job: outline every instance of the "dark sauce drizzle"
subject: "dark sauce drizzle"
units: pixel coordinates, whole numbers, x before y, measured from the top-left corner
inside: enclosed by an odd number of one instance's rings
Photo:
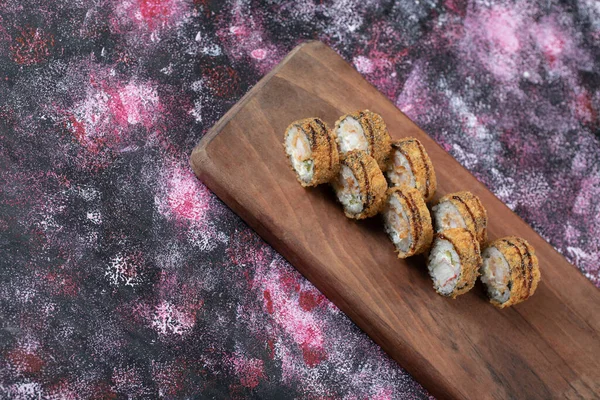
[[[507,244],[507,245],[516,249],[520,259],[521,269],[521,275],[524,281],[526,282],[527,276],[527,270],[525,264],[523,255],[520,248],[515,244],[509,240],[507,239],[503,239],[503,242]],[[527,297],[529,294],[528,292]],[[509,267],[510,269],[510,264]],[[520,297],[523,298],[525,297]]]
[[[323,122],[319,119],[315,118],[314,122],[319,125],[319,126],[325,134],[326,139],[327,139],[329,151],[329,166],[330,170],[332,169],[333,165],[333,149],[330,134],[327,129]]]
[[[422,229],[420,222],[420,216],[419,212],[418,207],[414,204],[413,199],[406,195],[401,191],[396,191],[405,201],[408,207],[411,214],[411,219],[414,225],[415,233],[411,246],[408,252],[413,251],[421,235]]]
[[[362,168],[365,182],[366,196],[365,202],[364,204],[364,208],[368,208],[371,202],[372,198],[372,196],[370,192],[370,182],[369,182],[367,170],[362,159],[358,160]]]
[[[452,198],[453,199],[460,202],[465,208],[470,216],[471,220],[472,220],[476,230],[477,230],[477,222],[470,208],[463,199],[459,196],[454,195]]]
[[[430,191],[430,184],[431,174],[429,165],[425,156],[425,152],[424,149],[419,141],[416,141],[418,149],[419,149],[421,155],[421,159],[424,165],[426,172],[426,183],[425,194],[425,198],[429,197]]]

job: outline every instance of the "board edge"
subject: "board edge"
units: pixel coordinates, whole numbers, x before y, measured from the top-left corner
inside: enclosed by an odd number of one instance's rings
[[[268,73],[261,79],[216,122],[200,140],[191,152],[189,160],[191,166],[196,176],[201,179],[202,171],[202,161],[206,160],[207,156],[206,149],[214,138],[226,127],[231,119],[250,101],[298,52],[309,47],[322,46],[327,46],[319,40],[310,40],[299,44],[288,53],[283,60],[279,63]]]

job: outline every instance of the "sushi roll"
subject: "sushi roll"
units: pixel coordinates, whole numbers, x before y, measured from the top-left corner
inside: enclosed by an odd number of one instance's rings
[[[392,143],[392,149],[390,157],[390,162],[386,171],[386,175],[390,186],[407,186],[415,188],[419,190],[427,203],[434,197],[437,186],[437,182],[435,172],[431,161],[423,146],[420,141],[414,138],[405,138]]]
[[[332,183],[338,199],[342,204],[347,217],[355,219],[361,219],[373,216],[379,212],[384,204],[387,187],[386,181],[374,158],[362,151],[350,151],[343,156],[341,160],[341,167],[339,175]]]
[[[433,244],[428,259],[428,270],[433,282],[435,290],[442,295],[454,298],[469,291],[474,285],[479,272],[481,261],[480,249],[479,244],[475,237],[469,230],[461,228],[455,228],[440,232],[435,234]]]
[[[448,229],[457,228],[465,228],[472,232],[482,247],[487,239],[487,215],[486,211],[478,197],[467,191],[462,191],[443,196],[432,209],[434,224],[436,232],[442,232]]]
[[[481,279],[486,287],[491,303],[500,308],[511,306],[520,303],[533,295],[536,290],[541,277],[539,268],[538,259],[532,246],[524,239],[513,236],[509,236],[491,242],[482,253],[483,261],[481,269]]]
[[[385,123],[380,115],[368,110],[364,110],[344,115],[336,122],[334,130],[340,154],[345,154],[353,150],[365,151],[375,159],[380,169],[385,170],[388,160],[391,147],[391,138],[389,134]]]
[[[309,118],[300,120],[294,122],[288,126],[285,132],[284,143],[286,153],[289,159],[290,165],[296,174],[298,180],[303,187],[314,186],[328,182],[335,178],[339,170],[339,154],[335,142],[335,138],[333,133],[321,119],[317,118]]]
[[[382,214],[384,219],[384,224],[385,230],[396,247],[399,258],[405,258],[425,252],[430,248],[433,236],[433,231],[431,218],[425,202],[420,192],[416,189],[408,187],[395,187],[388,190],[387,200]]]

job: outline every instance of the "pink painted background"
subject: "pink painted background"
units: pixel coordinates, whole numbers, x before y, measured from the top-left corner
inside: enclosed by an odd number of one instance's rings
[[[511,2],[344,0],[327,1],[81,0],[77,2],[5,0],[0,5],[0,398],[221,398],[398,399],[426,398],[430,395],[196,179],[188,167],[188,156],[199,139],[241,96],[303,39],[320,39],[330,45],[600,288],[600,6],[594,1]]]

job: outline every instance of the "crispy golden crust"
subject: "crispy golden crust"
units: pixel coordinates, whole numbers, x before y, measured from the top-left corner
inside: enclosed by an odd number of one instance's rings
[[[439,203],[449,201],[455,206],[462,216],[464,220],[468,230],[472,232],[476,237],[481,247],[487,240],[487,213],[479,198],[470,192],[466,191],[459,192],[448,194],[439,199]]]
[[[391,149],[391,139],[385,123],[383,119],[380,115],[369,110],[364,110],[344,115],[339,118],[335,125],[334,131],[336,132],[341,122],[348,117],[352,117],[358,121],[362,127],[369,144],[369,153],[376,161],[381,170],[385,170],[388,162]]]
[[[362,151],[351,151],[342,156],[341,163],[349,167],[353,173],[359,185],[361,196],[363,200],[363,211],[358,214],[351,214],[344,210],[347,217],[355,219],[362,219],[374,216],[382,209],[386,198],[387,183],[374,158]]]
[[[533,248],[525,239],[514,236],[508,236],[493,241],[486,247],[494,247],[503,254],[509,266],[510,272],[510,297],[506,302],[500,303],[495,300],[490,300],[492,304],[500,308],[508,307],[519,303],[525,300],[534,294],[541,278],[538,259]]]
[[[408,217],[412,241],[411,246],[408,251],[404,252],[397,249],[398,254],[398,258],[405,258],[428,251],[431,246],[433,235],[432,221],[429,211],[421,194],[417,189],[408,187],[399,188],[399,187],[390,188],[387,193],[388,197],[395,196],[401,204],[405,211]]]
[[[432,163],[424,147],[418,139],[410,137],[393,142],[391,146],[393,151],[400,151],[408,161],[411,167],[412,172],[415,178],[415,186],[422,194],[426,202],[429,202],[433,197],[437,188],[437,181],[435,171]],[[393,155],[389,157],[393,160]]]
[[[479,244],[474,235],[469,230],[461,228],[455,228],[434,234],[434,239],[443,239],[449,241],[453,246],[460,258],[461,264],[461,272],[456,284],[454,291],[449,294],[448,297],[455,298],[460,295],[465,293],[472,289],[479,274],[479,269],[482,261]]]
[[[335,139],[335,135],[321,119],[315,117],[311,117],[293,122],[286,128],[284,136],[284,142],[290,129],[295,126],[302,130],[308,139],[312,153],[311,158],[314,162],[313,179],[308,183],[301,180],[297,173],[296,176],[303,187],[314,186],[331,181],[338,173],[340,168],[339,155]],[[288,165],[295,171],[288,157]]]

